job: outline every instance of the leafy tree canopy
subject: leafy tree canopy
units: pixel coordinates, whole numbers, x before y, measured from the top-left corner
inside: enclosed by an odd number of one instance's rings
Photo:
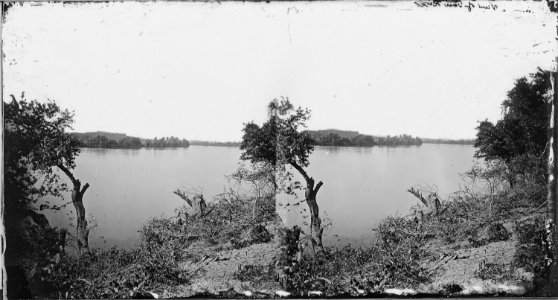
[[[50,194],[59,195],[59,187],[66,187],[58,184],[58,176],[53,172],[53,167],[60,166],[70,169],[75,168],[75,159],[79,152],[78,141],[66,132],[73,125],[73,114],[67,110],[63,110],[54,102],[41,103],[35,100],[26,101],[23,93],[19,101],[12,96],[12,101],[8,103],[4,102],[4,158],[6,209],[22,209],[27,207],[33,195]],[[45,183],[37,190],[34,185],[41,174],[45,177]]]
[[[298,131],[302,127],[306,127],[305,122],[310,118],[310,112],[308,109],[296,108],[291,104],[288,98],[274,99],[268,106],[269,119],[261,126],[251,122],[246,124],[243,130],[244,134],[240,149],[244,151],[240,159],[252,161],[253,163],[266,162],[275,167],[290,165],[296,168],[306,167],[310,164],[308,159],[313,150],[312,141],[308,133]]]
[[[477,128],[477,139],[474,146],[478,148],[474,156],[488,160],[500,159],[509,164],[514,158],[524,155],[542,156],[545,152],[548,136],[548,129],[550,110],[549,92],[551,85],[549,75],[539,69],[537,73],[531,75],[529,79],[524,77],[517,80],[514,86],[507,94],[507,99],[502,103],[503,117],[494,124],[487,120],[481,122]]]

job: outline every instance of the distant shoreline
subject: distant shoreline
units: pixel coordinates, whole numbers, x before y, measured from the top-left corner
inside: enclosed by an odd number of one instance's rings
[[[325,148],[354,148],[358,149],[371,148],[409,148],[420,147],[425,144],[449,145],[462,146],[473,146],[473,143],[455,143],[429,142],[425,142],[421,145],[383,145],[365,146],[343,145],[313,145],[314,147]],[[192,147],[190,146],[201,147],[217,147],[234,148],[238,149],[240,147],[236,145],[218,144],[190,144],[189,147],[149,147],[127,148],[120,148],[94,147],[80,146],[79,149],[92,149],[115,150],[138,150],[142,149],[157,150],[167,150],[186,149]]]
[[[376,136],[361,134],[356,131],[346,131],[334,129],[329,129],[325,130],[309,130],[305,131],[312,137],[312,146],[333,147],[342,147],[369,148],[378,146],[383,147],[404,147],[419,146],[424,143],[435,144],[474,145],[475,139],[459,139],[425,138],[413,137],[409,135],[387,136]],[[191,145],[200,146],[233,147],[238,149],[242,143],[238,141],[230,141],[226,142],[195,140],[189,141],[185,139],[179,139],[175,137],[147,139],[128,136],[123,133],[116,133],[97,131],[98,132],[71,133],[78,138],[81,148],[116,149],[169,149],[186,148]]]
[[[426,139],[424,138],[422,139],[423,143],[434,144],[445,144],[464,145],[473,145],[475,144],[475,140],[442,140]]]

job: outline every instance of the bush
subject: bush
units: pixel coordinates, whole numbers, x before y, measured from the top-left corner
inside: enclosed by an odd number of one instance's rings
[[[374,252],[369,249],[355,249],[348,247],[342,249],[333,251],[329,250],[325,258],[314,261],[308,260],[303,260],[299,263],[294,264],[289,268],[286,279],[283,283],[285,289],[297,296],[309,296],[308,291],[321,291],[326,296],[330,296],[357,295],[357,289],[362,289],[368,291],[373,291],[374,284],[366,279],[363,275],[367,270],[367,265],[373,258]]]
[[[150,292],[162,293],[171,290],[178,285],[187,283],[192,274],[180,268],[179,263],[188,259],[201,259],[202,253],[209,251],[206,244],[226,243],[233,237],[240,237],[243,232],[249,232],[254,238],[251,242],[261,242],[270,240],[264,226],[257,225],[274,217],[274,203],[272,198],[262,199],[254,206],[254,202],[224,197],[209,207],[211,211],[203,217],[186,217],[184,208],[177,209],[175,216],[168,218],[155,218],[145,224],[140,231],[140,238],[137,249],[127,250],[113,248],[106,250],[92,249],[90,253],[79,258],[66,256],[48,272],[40,272],[35,276],[37,294],[45,297],[64,298],[114,298],[145,297]],[[197,249],[190,247],[200,241],[206,243]],[[252,219],[253,208],[255,213]]]
[[[430,255],[422,246],[429,237],[419,230],[414,222],[400,217],[389,217],[379,224],[377,230],[377,243],[363,248],[355,249],[348,246],[338,250],[328,249],[325,257],[317,260],[303,260],[292,265],[289,269],[284,287],[295,296],[308,296],[309,291],[321,291],[326,296],[358,296],[381,292],[384,287],[392,286],[399,287],[413,287],[428,280],[429,273],[420,265],[420,261]],[[293,261],[284,258],[286,262]]]
[[[231,241],[231,239],[240,239],[242,233],[252,229],[257,225],[272,220],[277,217],[275,210],[275,205],[274,198],[270,196],[261,198],[257,200],[253,199],[241,199],[238,195],[234,194],[225,193],[220,195],[209,205],[204,216],[189,216],[186,208],[182,207],[176,210],[176,216],[168,219],[157,219],[152,221],[154,225],[170,228],[175,234],[179,233],[191,239],[204,239],[213,243],[225,243]],[[168,236],[164,238],[173,238]]]
[[[189,275],[186,271],[180,270],[177,263],[180,256],[176,253],[176,247],[168,248],[164,245],[151,249],[144,241],[145,237],[142,233],[142,242],[139,248],[134,250],[126,250],[114,248],[106,250],[91,250],[89,254],[84,255],[80,258],[66,256],[57,264],[49,274],[41,274],[38,279],[40,288],[38,293],[47,297],[68,298],[128,298],[145,291],[162,291],[178,284],[187,283]]]
[[[433,237],[429,232],[424,230],[413,221],[402,217],[388,217],[378,225],[377,232],[377,242],[373,247],[376,253],[375,257],[378,262],[376,265],[378,268],[375,273],[386,280],[385,284],[389,285],[410,287],[426,281],[429,275],[426,270],[420,265],[420,261],[431,255],[423,246]]]
[[[510,270],[509,266],[499,264],[487,263],[483,263],[476,272],[476,276],[481,279],[484,280],[508,280],[512,277],[512,273]]]
[[[547,232],[545,226],[545,219],[541,216],[534,219],[516,223],[516,228],[519,238],[519,244],[514,259],[514,263],[515,267],[524,269],[534,274],[532,287],[528,294],[536,296],[548,296],[549,292],[548,288],[550,272],[548,258],[552,256],[552,249],[549,244],[547,238]]]

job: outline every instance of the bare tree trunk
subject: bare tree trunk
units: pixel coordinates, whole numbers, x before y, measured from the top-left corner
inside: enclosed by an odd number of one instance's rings
[[[305,200],[308,205],[310,213],[310,234],[312,242],[312,246],[314,250],[314,254],[320,256],[325,254],[322,241],[323,229],[321,225],[321,219],[319,215],[319,208],[316,197],[319,190],[324,183],[320,181],[316,186],[314,179],[308,176],[302,167],[295,163],[290,163],[304,178],[307,184],[305,194]]]
[[[319,207],[316,200],[316,195],[319,187],[313,189],[309,196],[305,199],[309,207],[311,220],[311,231],[312,243],[316,254],[320,255],[324,254],[323,244],[322,241],[323,229],[321,225],[321,219],[319,216]],[[318,184],[321,185],[321,182]]]
[[[83,203],[83,196],[86,189],[90,186],[87,183],[80,191],[81,185],[78,180],[78,184],[74,184],[74,190],[72,193],[72,202],[75,208],[77,216],[77,227],[76,225],[77,233],[77,243],[80,255],[84,253],[89,251],[88,239],[89,231],[87,224],[85,209]]]
[[[61,164],[57,166],[69,177],[72,182],[73,186],[72,195],[71,193],[72,202],[76,211],[77,219],[76,232],[78,249],[80,255],[89,252],[88,235],[89,237],[89,228],[87,227],[87,223],[85,209],[83,203],[83,197],[85,193],[89,186],[87,182],[82,188],[80,180],[76,179],[70,171],[63,165]]]

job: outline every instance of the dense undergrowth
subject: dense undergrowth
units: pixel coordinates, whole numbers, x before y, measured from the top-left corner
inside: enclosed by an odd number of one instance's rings
[[[548,234],[545,225],[545,220],[541,215],[534,219],[516,222],[516,230],[518,233],[520,244],[515,254],[514,261],[515,268],[521,268],[533,274],[532,282],[528,283],[529,289],[528,296],[548,296],[551,292],[549,285],[549,281],[550,271],[548,257],[552,257],[549,251],[552,249],[548,242]]]
[[[408,216],[390,216],[381,221],[374,230],[375,242],[368,246],[357,249],[347,247],[340,249],[328,249],[326,257],[313,261],[307,260],[294,264],[284,285],[287,290],[298,296],[308,296],[311,291],[321,291],[327,296],[349,295],[354,296],[379,293],[387,288],[414,288],[430,282],[432,273],[422,262],[439,260],[438,250],[442,247],[454,249],[478,247],[485,244],[509,239],[511,234],[502,224],[506,222],[514,222],[518,224],[515,229],[520,237],[518,250],[511,268],[523,268],[534,274],[534,282],[531,291],[537,291],[546,284],[547,272],[546,261],[548,245],[544,244],[545,233],[542,218],[546,193],[546,185],[529,180],[519,181],[513,187],[507,186],[500,172],[493,172],[490,177],[484,177],[490,180],[497,176],[499,188],[482,188],[471,184],[440,203],[443,213],[437,216],[430,216],[420,213],[423,208],[419,206],[414,207]],[[505,280],[512,271],[497,269],[498,265],[483,269],[482,277]],[[534,216],[538,221],[525,224],[521,223],[522,218]],[[466,174],[470,178],[480,180],[477,174]]]
[[[262,198],[257,201],[227,195],[221,197],[209,205],[210,212],[203,216],[188,216],[184,207],[176,210],[176,214],[169,218],[156,218],[146,223],[140,231],[139,244],[132,250],[113,248],[107,250],[93,249],[87,254],[78,258],[68,255],[60,257],[56,263],[50,263],[50,268],[41,268],[49,262],[37,260],[36,272],[31,276],[31,287],[33,295],[50,298],[125,298],[134,297],[149,298],[167,291],[171,291],[179,285],[188,283],[192,275],[189,271],[180,268],[179,263],[187,259],[196,261],[202,259],[202,253],[207,253],[208,246],[229,243],[234,247],[246,246],[247,241],[242,241],[242,234],[261,223],[272,220],[276,217],[274,199],[270,197]]]

